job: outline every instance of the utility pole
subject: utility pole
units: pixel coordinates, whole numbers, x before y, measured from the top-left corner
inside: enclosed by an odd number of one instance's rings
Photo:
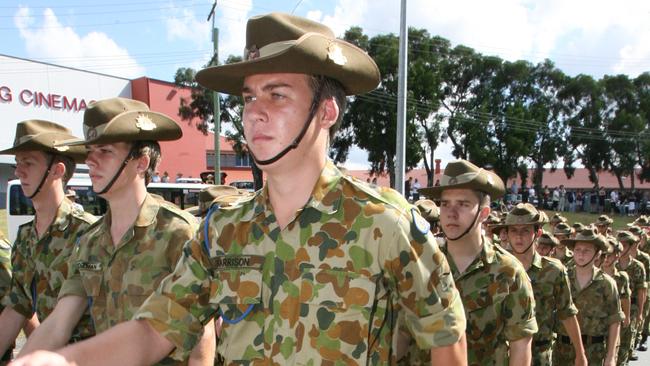
[[[398,86],[397,125],[396,155],[395,174],[395,189],[407,198],[410,192],[404,192],[405,160],[406,124],[406,110],[407,88],[407,55],[408,35],[406,23],[407,4],[407,0],[401,0],[400,23],[399,52]]]
[[[221,184],[221,174],[220,151],[220,111],[219,94],[217,91],[213,91],[213,103],[214,135],[214,184]],[[215,12],[217,4],[217,0],[215,0],[212,7],[207,20],[208,21],[212,20],[212,30],[213,52],[213,58],[210,66],[214,66],[218,65],[218,38],[219,32],[215,25],[215,19],[216,17]]]

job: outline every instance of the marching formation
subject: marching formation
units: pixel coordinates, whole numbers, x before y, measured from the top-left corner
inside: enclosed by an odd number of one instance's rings
[[[13,343],[22,329],[29,339],[11,365],[267,365],[420,365],[625,365],[636,359],[635,351],[645,351],[649,328],[647,289],[650,278],[649,218],[640,216],[627,230],[612,231],[612,220],[604,214],[594,223],[570,223],[558,213],[552,217],[524,202],[503,213],[492,211],[492,203],[505,195],[504,183],[497,175],[462,159],[448,163],[437,186],[419,189],[420,200],[412,204],[395,191],[359,181],[334,165],[326,155],[346,109],[346,97],[371,91],[379,84],[379,71],[374,61],[358,47],[338,39],[325,25],[287,14],[274,13],[249,19],[244,61],[203,69],[196,77],[200,84],[215,91],[244,96],[242,119],[249,152],[267,178],[263,189],[253,194],[232,187],[214,186],[200,193],[200,205],[187,212],[146,190],[162,157],[159,141],[179,140],[183,132],[170,117],[151,111],[145,103],[117,97],[91,103],[83,116],[84,138],[75,138],[68,129],[49,121],[29,120],[18,123],[13,146],[0,152],[14,155],[22,190],[34,205],[34,220],[22,226],[13,245],[0,240],[0,352],[9,362]],[[79,161],[87,164],[94,192],[106,200],[110,209],[100,219],[86,213],[65,196],[65,187]]]

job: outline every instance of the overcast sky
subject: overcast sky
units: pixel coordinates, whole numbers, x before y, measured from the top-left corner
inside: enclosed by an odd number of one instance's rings
[[[131,78],[143,76],[171,81],[177,67],[201,68],[209,60],[212,50],[210,23],[206,19],[213,2],[206,0],[144,0],[86,1],[74,0],[44,1],[29,0],[20,2],[4,1],[0,4],[0,29],[3,35],[0,45],[0,53]],[[408,0],[408,25],[426,29],[433,35],[439,35],[450,40],[453,45],[464,44],[484,54],[496,55],[508,60],[524,59],[536,63],[548,57],[568,75],[587,74],[599,78],[606,74],[626,74],[632,77],[650,69],[650,1],[632,0],[607,1],[599,0],[559,0],[537,1],[505,0],[456,0],[452,1]],[[241,55],[243,50],[246,19],[253,15],[277,11],[290,12],[326,23],[339,35],[351,26],[358,25],[368,34],[399,33],[399,0],[303,0],[281,1],[219,0],[216,12],[216,25],[220,30],[219,51],[222,60],[231,54]],[[356,150],[347,166],[351,168],[364,166],[365,154]],[[435,153],[444,160],[451,158],[447,147]]]

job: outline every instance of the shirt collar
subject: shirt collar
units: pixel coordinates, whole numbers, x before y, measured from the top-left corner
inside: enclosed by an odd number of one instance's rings
[[[160,203],[151,195],[147,194],[140,209],[139,213],[135,221],[134,226],[139,227],[146,227],[151,225],[155,220],[157,216],[160,207]]]
[[[541,269],[542,267],[542,256],[533,249],[534,250],[533,257],[531,265],[531,267],[536,267],[534,268]]]
[[[68,226],[70,222],[70,215],[73,209],[71,201],[66,198],[64,198],[58,208],[56,216],[53,221],[52,225],[52,229],[63,232]]]
[[[332,214],[337,212],[340,206],[342,199],[343,191],[339,184],[343,175],[339,169],[335,166],[331,160],[327,160],[326,164],[313,188],[310,198],[305,207],[311,207],[325,214]],[[272,211],[268,191],[268,187],[266,184],[257,194],[253,201],[253,208],[239,220],[244,221],[250,221],[264,212]]]

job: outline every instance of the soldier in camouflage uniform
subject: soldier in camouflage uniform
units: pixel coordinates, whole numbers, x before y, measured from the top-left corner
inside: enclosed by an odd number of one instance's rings
[[[224,322],[217,350],[227,364],[313,365],[343,363],[351,365],[396,363],[394,348],[397,332],[397,313],[404,313],[404,323],[421,349],[427,349],[445,365],[466,364],[466,351],[463,331],[466,325],[462,304],[445,259],[429,229],[428,224],[407,201],[391,202],[378,190],[342,174],[326,156],[328,142],[345,110],[345,95],[367,92],[379,83],[379,68],[365,52],[346,42],[335,38],[331,30],[318,23],[290,15],[276,13],[253,18],[248,22],[246,56],[243,62],[210,68],[197,73],[197,81],[206,87],[230,94],[242,93],[245,105],[242,118],[250,152],[267,177],[265,187],[253,196],[225,209],[213,205],[194,238],[188,242],[174,273],[166,278],[135,315],[139,320],[121,324],[96,338],[112,350],[99,364],[114,364],[127,357],[135,363],[150,364],[170,353],[176,359],[184,359],[197,341],[205,324],[218,313]],[[95,360],[86,357],[88,350],[103,351],[88,341],[62,350],[63,357],[82,363]],[[323,75],[312,76],[303,73],[315,71]],[[133,349],[147,349],[139,353]]]
[[[562,240],[570,238],[573,232],[572,228],[565,222],[561,222],[556,225],[553,229],[552,234],[560,241],[560,245],[556,249],[554,254],[554,258],[559,260],[567,267],[571,266],[573,258],[573,253],[566,246],[562,244]]]
[[[563,223],[567,223],[568,219],[559,213],[555,213],[548,221],[550,226],[551,231],[553,231],[558,224]]]
[[[0,233],[0,300],[6,295],[11,286],[11,247],[4,234]],[[13,347],[9,347],[3,355],[0,352],[0,365],[1,365],[10,360],[13,349]],[[0,302],[0,312],[4,309]]]
[[[559,246],[559,240],[551,234],[544,230],[537,241],[536,249],[539,255],[547,257],[552,258],[556,248]]]
[[[420,214],[429,224],[431,233],[435,236],[440,233],[439,226],[439,220],[440,212],[438,207],[433,201],[426,199],[420,199],[414,203]]]
[[[65,333],[71,325],[67,319],[89,307],[97,333],[104,332],[117,324],[131,319],[138,308],[168,274],[172,272],[181,255],[183,244],[192,237],[197,227],[196,219],[174,205],[147,193],[146,188],[159,162],[160,152],[158,141],[175,140],[181,137],[182,131],[174,121],[162,114],[149,111],[148,106],[142,102],[121,98],[112,98],[91,103],[84,114],[84,128],[85,140],[66,141],[61,147],[88,146],[88,155],[86,159],[94,191],[108,201],[109,209],[103,217],[87,229],[79,239],[70,258],[72,268],[61,288],[54,316],[47,319],[30,338],[22,351],[21,355],[37,349],[54,349],[63,345],[59,340],[53,339],[52,334]],[[192,363],[212,362],[214,357],[214,328],[211,323],[203,344],[198,348]],[[182,362],[166,359],[161,364],[187,364],[187,357]]]
[[[586,365],[587,361],[582,343],[580,331],[576,315],[578,311],[573,302],[566,269],[559,260],[541,256],[537,252],[538,237],[541,233],[541,228],[545,223],[545,219],[533,205],[526,203],[519,203],[509,213],[503,225],[508,234],[511,247],[511,252],[523,265],[526,270],[534,289],[536,317],[540,331],[534,335],[532,348],[533,366],[547,366],[552,364],[552,351],[555,338],[554,323],[560,322],[570,338],[575,350],[575,365]]]
[[[604,255],[603,262],[601,268],[604,272],[614,279],[617,285],[622,310],[625,318],[622,322],[620,332],[622,333],[624,328],[630,327],[630,307],[631,305],[630,300],[631,292],[629,284],[629,277],[626,272],[620,271],[616,268],[616,264],[618,261],[620,255],[623,251],[623,247],[617,239],[612,236],[608,236],[607,241],[608,247],[607,251]],[[617,365],[622,365],[627,364],[627,354],[624,359],[618,358],[617,361]],[[617,353],[618,355],[620,352],[620,346]]]
[[[650,288],[650,255],[641,250],[640,247],[644,241],[646,235],[644,231],[636,226],[633,226],[628,230],[640,239],[639,240],[630,252],[631,256],[643,264],[646,276],[646,285]],[[638,327],[635,346],[638,347],[646,341],[642,338],[647,335],[647,329],[646,327],[649,309],[649,298],[646,296],[643,313],[641,318],[641,322]]]
[[[647,235],[641,227],[632,224],[629,228],[630,232],[639,238],[639,241],[635,248],[634,252],[632,254],[635,258],[644,264],[644,268],[646,271],[646,282],[650,288],[650,255],[645,252],[647,245]],[[643,325],[637,333],[638,350],[643,351],[647,350],[646,342],[648,337],[648,333],[650,325],[650,299],[647,295],[644,306]],[[634,221],[637,223],[645,224],[643,218],[638,219]]]
[[[516,258],[499,246],[489,242],[481,232],[481,224],[489,216],[491,197],[500,198],[505,192],[503,181],[493,173],[479,168],[470,162],[459,160],[448,163],[444,171],[440,186],[424,188],[421,193],[441,201],[440,227],[447,237],[442,247],[451,268],[451,272],[462,297],[468,322],[466,331],[468,346],[469,365],[522,365],[531,363],[531,345],[532,335],[537,332],[534,293],[525,270]]]
[[[577,234],[575,239],[564,239],[563,241],[574,253],[575,265],[568,268],[572,296],[579,312],[578,317],[583,342],[589,365],[599,365],[614,366],[616,359],[616,348],[618,341],[620,322],[624,319],[616,283],[612,278],[594,265],[595,259],[608,249],[605,237],[598,234],[595,228],[588,228]],[[558,338],[553,351],[553,365],[567,365],[573,362],[574,356],[574,348],[569,337],[564,329],[558,328]]]
[[[631,298],[631,304],[630,315],[631,325],[621,330],[621,343],[619,351],[619,360],[623,361],[635,359],[635,344],[636,334],[643,324],[642,314],[647,292],[647,286],[645,270],[643,264],[632,257],[631,253],[639,238],[628,231],[619,231],[617,237],[624,249],[617,264],[617,269],[626,272],[630,278]]]
[[[594,224],[596,227],[599,233],[600,234],[605,236],[608,235],[608,232],[613,222],[613,219],[612,219],[607,215],[603,215],[605,214],[599,216]]]
[[[76,238],[95,221],[95,217],[73,207],[71,202],[65,197],[64,187],[74,173],[76,161],[83,161],[86,152],[83,148],[61,149],[54,146],[59,141],[75,138],[68,129],[52,122],[40,120],[30,120],[17,123],[14,146],[0,152],[16,156],[16,175],[26,196],[31,199],[35,210],[34,220],[20,226],[12,253],[12,283],[2,301],[4,308],[0,317],[0,353],[4,353],[12,344],[25,324],[30,324],[29,330],[45,320],[53,311],[60,288],[69,271],[68,263]],[[88,312],[81,311],[73,321],[70,333],[56,333],[63,344],[93,336],[94,331]]]

